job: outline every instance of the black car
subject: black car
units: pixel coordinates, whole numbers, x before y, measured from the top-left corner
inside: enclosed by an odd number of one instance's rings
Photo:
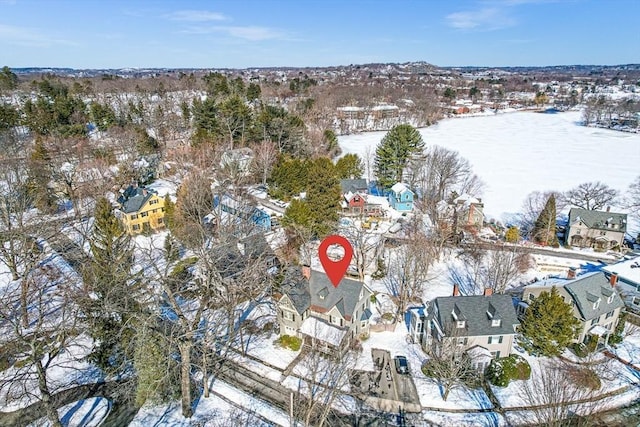
[[[407,359],[405,356],[396,356],[395,359],[395,363],[396,369],[399,374],[409,374],[408,364]]]

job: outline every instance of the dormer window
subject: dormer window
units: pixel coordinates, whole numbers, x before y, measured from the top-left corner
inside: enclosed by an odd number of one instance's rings
[[[465,323],[467,323],[463,320],[461,320],[456,322],[456,328],[463,328],[465,327]]]
[[[600,304],[601,300],[599,297],[593,304],[593,310],[598,309],[598,308]]]
[[[500,327],[501,325],[501,319],[493,319],[492,322],[491,326],[494,327]]]
[[[615,295],[610,295],[607,299],[607,303],[610,304],[613,302],[614,296]]]

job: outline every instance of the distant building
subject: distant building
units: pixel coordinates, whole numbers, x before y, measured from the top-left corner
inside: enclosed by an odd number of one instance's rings
[[[395,183],[391,188],[391,190],[388,195],[388,199],[391,207],[396,210],[400,212],[409,212],[413,210],[414,194],[408,187],[405,183]]]
[[[622,247],[627,224],[627,215],[625,214],[602,211],[589,210],[578,208],[571,208],[569,214],[566,236],[566,241],[569,245],[579,247],[591,247],[595,249],[606,250]]]

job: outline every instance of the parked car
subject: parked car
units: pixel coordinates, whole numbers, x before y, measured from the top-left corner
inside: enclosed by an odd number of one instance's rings
[[[404,356],[397,356],[395,357],[395,361],[396,371],[400,374],[409,374],[408,363],[407,358]]]

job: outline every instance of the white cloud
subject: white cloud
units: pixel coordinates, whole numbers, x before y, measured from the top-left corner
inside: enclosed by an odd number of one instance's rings
[[[52,35],[45,34],[36,29],[27,27],[22,27],[0,24],[0,41],[7,44],[36,47],[46,47],[54,45],[62,45],[75,46],[80,45],[76,42],[66,40],[50,36]]]
[[[200,34],[223,33],[232,37],[250,41],[258,41],[278,39],[283,39],[287,36],[284,32],[276,29],[266,27],[254,26],[211,26],[209,27],[194,27],[181,31],[182,33],[191,34]]]
[[[199,22],[222,21],[229,20],[229,18],[223,14],[220,13],[202,10],[181,10],[165,15],[167,19],[178,21]]]
[[[457,12],[447,15],[446,19],[449,25],[454,28],[468,30],[480,30],[487,31],[500,29],[516,25],[515,19],[507,15],[501,10],[497,8],[486,8],[481,10]]]

